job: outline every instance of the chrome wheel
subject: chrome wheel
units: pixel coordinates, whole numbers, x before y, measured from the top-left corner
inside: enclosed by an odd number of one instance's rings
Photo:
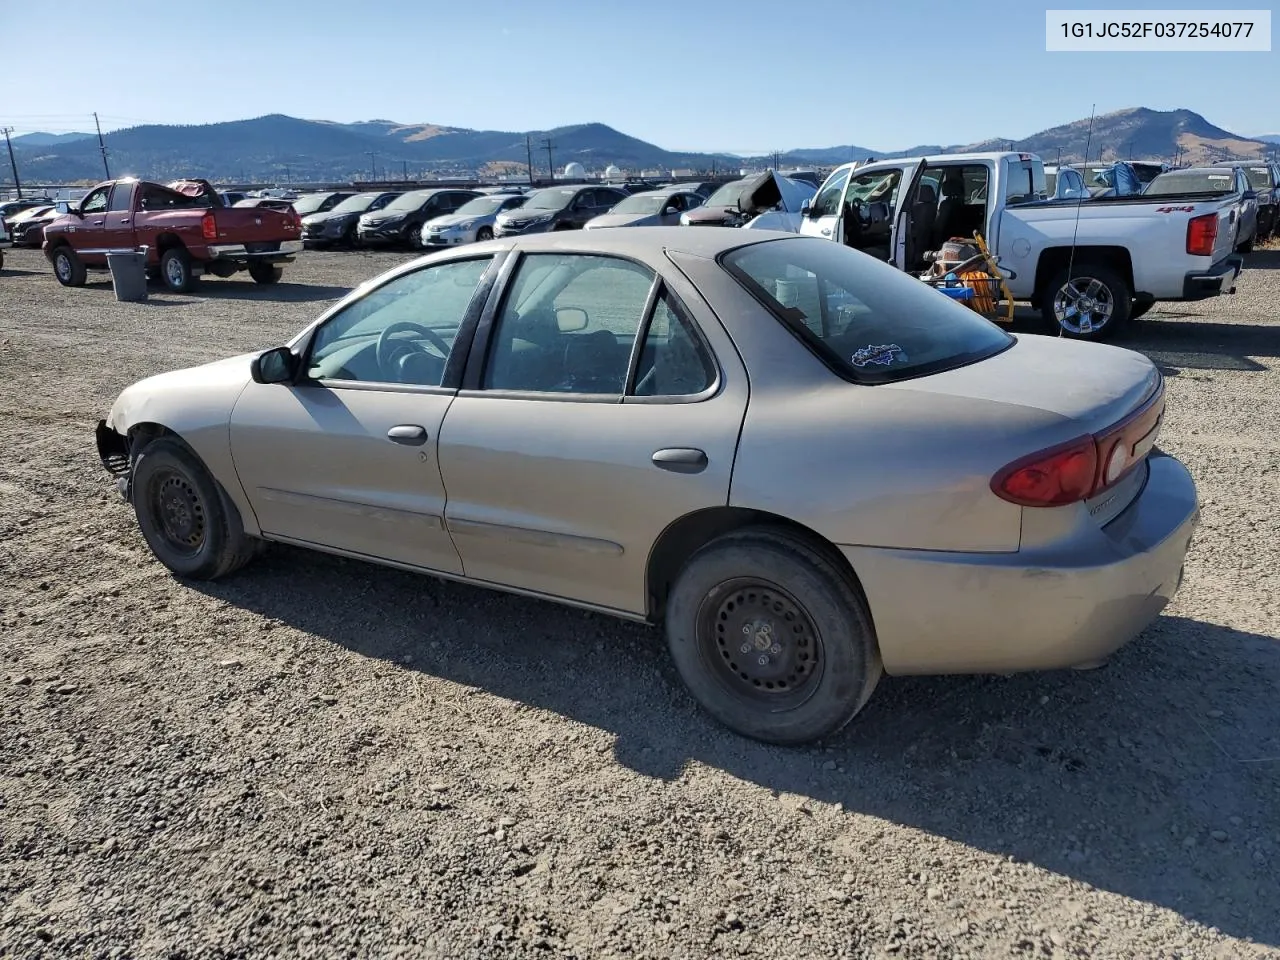
[[[178,257],[171,257],[166,261],[165,268],[165,273],[166,279],[169,285],[174,288],[179,288],[184,284],[186,277],[186,270],[184,265]]]
[[[70,281],[72,273],[72,265],[69,256],[63,252],[59,252],[55,257],[54,265],[56,274],[59,280],[65,284]]]
[[[823,672],[823,644],[811,617],[796,599],[773,583],[752,578],[741,578],[721,583],[706,594],[698,612],[696,633],[702,659],[729,693],[770,710],[789,710],[810,698]]]
[[[1055,293],[1052,306],[1055,320],[1067,332],[1078,335],[1087,335],[1097,333],[1110,322],[1115,308],[1115,298],[1110,288],[1094,277],[1081,276],[1070,279]]]

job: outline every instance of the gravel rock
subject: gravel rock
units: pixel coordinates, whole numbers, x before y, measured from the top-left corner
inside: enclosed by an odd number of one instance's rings
[[[154,290],[146,303],[117,303],[104,274],[82,289],[60,288],[39,251],[8,250],[0,281],[0,613],[0,675],[30,682],[0,688],[0,957],[285,957],[518,958],[949,958],[991,956],[1275,958],[1280,950],[1275,865],[1280,839],[1280,495],[1280,253],[1255,253],[1234,297],[1155,308],[1131,341],[1164,368],[1170,403],[1159,445],[1187,462],[1204,503],[1180,593],[1157,622],[1102,670],[1013,677],[886,678],[862,717],[819,749],[771,748],[730,736],[691,704],[670,667],[657,631],[561,607],[277,545],[227,581],[196,585],[171,576],[153,560],[93,451],[93,427],[125,385],[151,374],[281,343],[357,283],[409,258],[394,253],[304,253],[275,287],[205,277],[190,296]],[[1206,827],[1230,824],[1231,838],[1214,844]]]

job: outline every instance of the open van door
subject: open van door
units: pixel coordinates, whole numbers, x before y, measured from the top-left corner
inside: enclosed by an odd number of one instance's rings
[[[891,234],[891,255],[890,262],[900,270],[906,270],[909,265],[917,262],[924,251],[916,249],[919,244],[913,229],[917,194],[926,164],[922,158],[908,172],[906,179],[906,189],[899,191],[897,208]]]

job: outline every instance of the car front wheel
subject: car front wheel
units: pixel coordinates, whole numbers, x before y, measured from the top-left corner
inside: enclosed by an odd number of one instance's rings
[[[729,534],[703,547],[686,563],[667,601],[666,628],[669,649],[684,682],[697,701],[722,724],[745,737],[777,744],[801,744],[837,733],[861,710],[881,677],[882,667],[869,612],[858,588],[830,556],[789,532],[765,529]]]
[[[132,471],[131,496],[140,530],[149,547],[160,562],[181,577],[210,580],[225,576],[247,563],[255,553],[259,542],[244,533],[239,514],[198,458],[180,441],[163,437],[147,445],[137,456]]]
[[[83,263],[70,247],[62,246],[55,250],[52,257],[52,263],[56,277],[59,283],[65,286],[82,286],[86,283],[87,272]]]

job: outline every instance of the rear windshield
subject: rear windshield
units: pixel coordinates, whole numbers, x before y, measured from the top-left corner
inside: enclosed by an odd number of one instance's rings
[[[720,256],[722,266],[837,373],[846,379],[866,383],[891,382],[954,368],[992,356],[1014,343],[1013,338],[989,321],[918,280],[849,247],[814,238],[786,238],[738,248]]]
[[[318,211],[325,202],[331,195],[329,194],[314,194],[301,196],[292,203],[294,210],[300,215],[304,215]]]
[[[1168,195],[1182,193],[1232,193],[1235,188],[1234,173],[1230,170],[1185,170],[1167,172],[1160,175],[1151,182],[1144,191],[1144,195]]]
[[[1265,166],[1244,167],[1244,169],[1252,187],[1256,189],[1266,189],[1273,186],[1270,169]]]

